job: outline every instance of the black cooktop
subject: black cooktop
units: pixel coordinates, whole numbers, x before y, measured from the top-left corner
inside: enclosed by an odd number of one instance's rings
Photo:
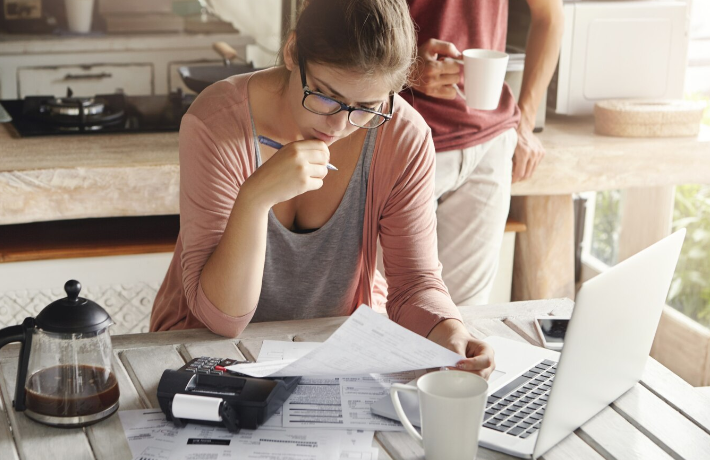
[[[73,97],[70,91],[65,98],[58,98],[51,96],[33,96],[18,100],[0,100],[0,103],[12,118],[12,124],[20,137],[28,137],[52,135],[80,135],[114,133],[133,133],[178,131],[181,119],[194,99],[195,95],[186,95],[179,91],[166,95],[152,96],[128,96],[120,93],[101,95],[90,97]]]

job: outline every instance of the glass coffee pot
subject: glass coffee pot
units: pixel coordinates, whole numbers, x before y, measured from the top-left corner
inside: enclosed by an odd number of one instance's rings
[[[67,296],[48,305],[35,318],[27,317],[21,325],[11,326],[0,330],[0,347],[13,342],[21,342],[16,385],[13,405],[16,411],[24,411],[27,416],[41,423],[63,427],[73,427],[89,425],[109,416],[118,409],[119,391],[117,380],[112,368],[112,346],[108,329],[113,323],[107,312],[99,305],[79,296],[81,285],[77,280],[70,280],[64,286]]]

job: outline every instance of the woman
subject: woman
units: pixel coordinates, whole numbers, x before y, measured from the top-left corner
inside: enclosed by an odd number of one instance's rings
[[[152,311],[151,331],[205,327],[220,335],[236,337],[249,322],[349,315],[362,303],[381,308],[386,288],[386,307],[389,317],[401,325],[467,357],[458,366],[487,377],[493,369],[492,349],[469,335],[443,283],[436,248],[436,226],[433,206],[434,151],[429,128],[415,111],[396,94],[406,82],[416,50],[415,32],[404,0],[312,0],[307,3],[283,48],[284,65],[218,82],[201,93],[182,120],[180,135],[181,191],[181,229],[173,259]],[[388,286],[376,274],[376,242],[380,237]],[[257,143],[260,135],[284,145],[279,150]],[[332,163],[338,171],[328,171],[326,164]]]

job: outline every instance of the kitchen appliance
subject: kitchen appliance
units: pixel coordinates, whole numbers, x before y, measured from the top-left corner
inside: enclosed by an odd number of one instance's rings
[[[286,400],[297,387],[300,377],[269,378],[256,378],[228,372],[226,367],[239,363],[235,360],[209,357],[199,357],[192,360],[177,370],[165,370],[158,385],[157,394],[159,404],[167,419],[173,421],[176,426],[181,426],[190,421],[207,424],[224,426],[231,432],[237,433],[242,428],[255,429],[264,423],[281,408]]]
[[[548,90],[548,106],[557,113],[571,115],[592,115],[595,102],[606,99],[633,98],[656,99],[682,99],[683,93],[688,43],[687,3],[683,1],[578,1],[563,4],[565,20],[559,63]]]
[[[178,72],[186,86],[191,90],[199,93],[208,86],[216,82],[237,74],[247,73],[256,70],[251,62],[244,62],[235,49],[225,42],[220,41],[213,43],[213,49],[219,54],[225,64],[220,66],[215,65],[199,66],[182,66],[178,68]],[[234,64],[235,60],[242,61],[242,63]]]
[[[112,370],[113,353],[108,329],[113,323],[107,312],[97,304],[79,296],[81,285],[77,280],[70,280],[64,286],[67,296],[48,305],[35,317],[27,317],[21,325],[11,326],[0,330],[0,347],[13,342],[21,343],[13,405],[16,410],[41,423],[62,427],[72,427],[85,426],[99,421],[111,415],[118,409],[119,389],[116,377]]]
[[[195,95],[183,94],[181,90],[166,95],[130,96],[120,93],[97,95],[93,97],[74,97],[69,88],[65,98],[57,98],[50,96],[29,96],[21,100],[0,100],[0,104],[12,119],[12,124],[19,135],[23,137],[70,134],[128,133],[171,131],[178,131],[181,119],[194,99]]]

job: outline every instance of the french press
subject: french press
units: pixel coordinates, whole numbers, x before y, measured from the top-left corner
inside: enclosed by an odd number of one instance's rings
[[[21,325],[11,326],[0,330],[0,348],[9,343],[21,342],[14,401],[13,405],[16,411],[24,411],[27,416],[41,423],[63,427],[73,427],[89,425],[109,416],[118,409],[119,391],[117,380],[112,370],[112,346],[108,329],[113,323],[107,312],[94,302],[78,296],[82,286],[77,280],[69,280],[64,287],[67,297],[48,304],[35,318],[27,317]]]

